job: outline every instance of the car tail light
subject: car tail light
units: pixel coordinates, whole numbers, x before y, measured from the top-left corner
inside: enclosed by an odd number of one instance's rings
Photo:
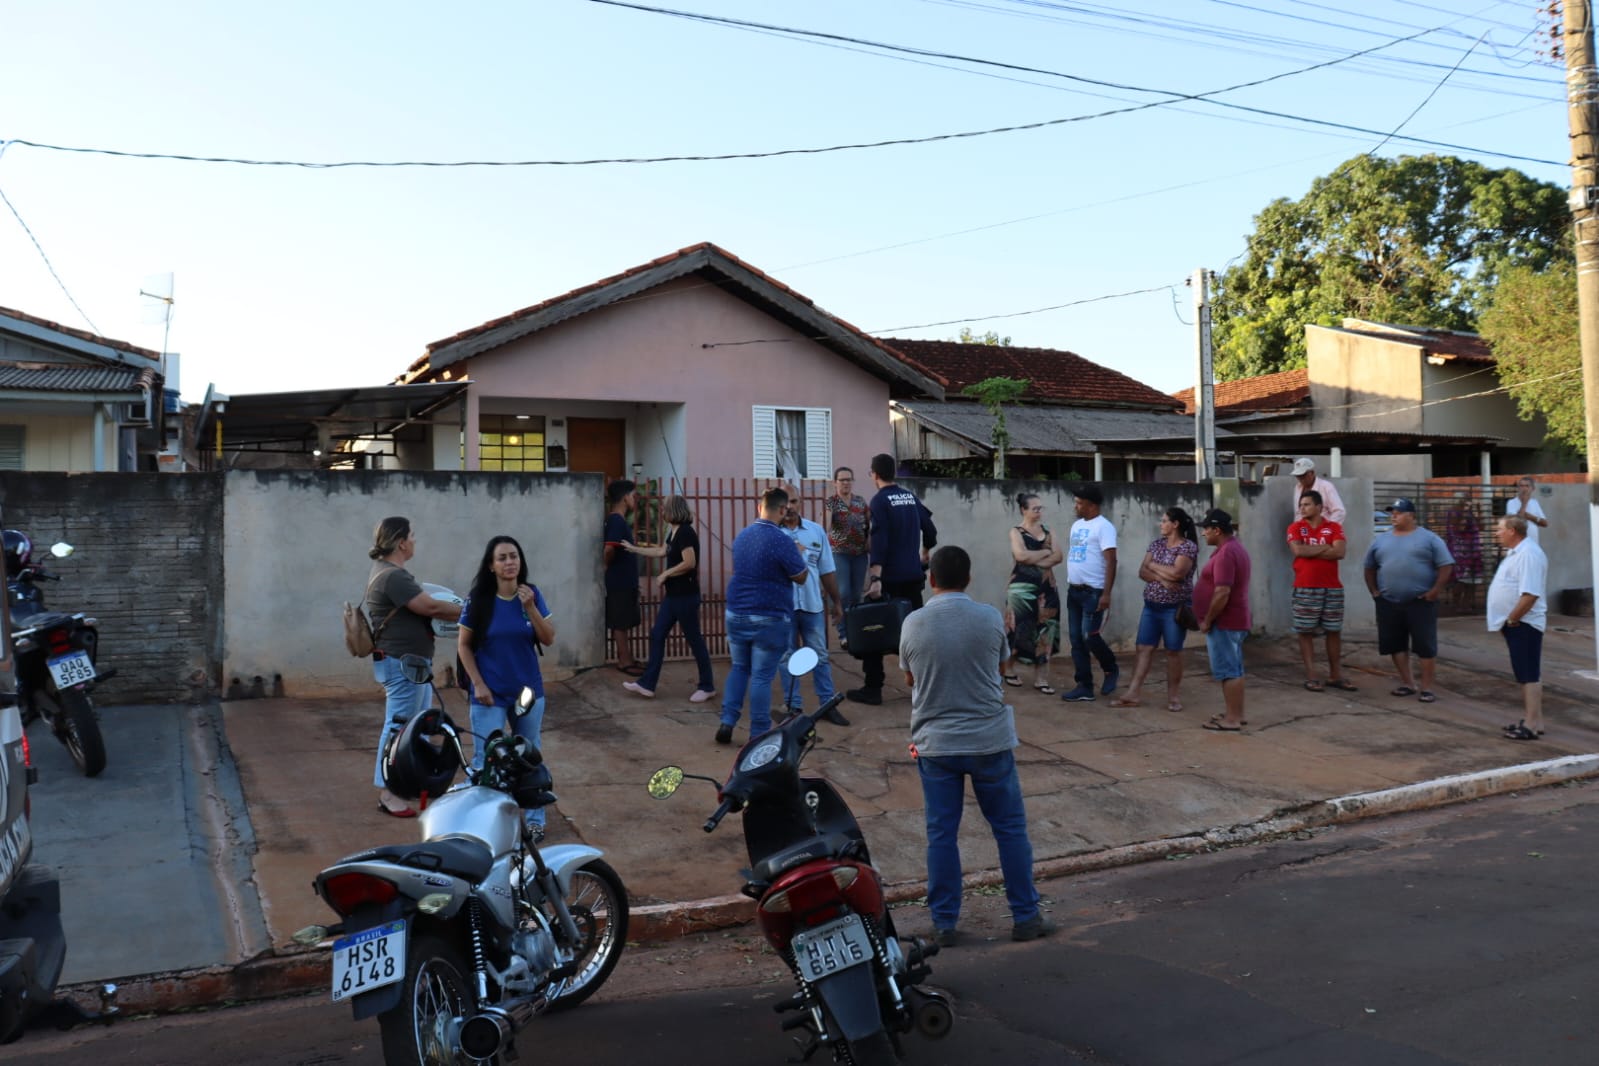
[[[366,904],[385,904],[395,899],[398,894],[397,887],[389,881],[366,873],[352,872],[333,876],[323,883],[322,892],[324,898],[340,915],[349,915],[360,906]]]

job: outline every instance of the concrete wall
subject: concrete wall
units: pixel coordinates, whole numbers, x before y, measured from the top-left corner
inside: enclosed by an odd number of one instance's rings
[[[530,581],[539,587],[552,609],[558,637],[543,659],[545,668],[586,666],[603,660],[600,534],[604,516],[602,479],[596,475],[539,475],[496,473],[357,472],[336,474],[290,471],[229,472],[226,482],[222,549],[227,562],[222,630],[226,633],[225,674],[228,679],[282,674],[292,696],[372,695],[371,661],[350,658],[342,641],[341,603],[361,599],[371,564],[367,556],[375,523],[392,514],[410,518],[418,540],[417,554],[407,568],[420,580],[444,585],[465,596],[490,536],[505,533],[517,538],[528,558]],[[436,667],[454,663],[453,647],[438,642]]]
[[[116,471],[118,467],[117,446],[119,436],[116,424],[107,420],[103,423],[100,462],[96,463],[94,444],[94,404],[71,405],[74,414],[47,415],[13,409],[0,415],[0,423],[23,426],[24,436],[24,469],[29,471],[92,472],[96,470]]]

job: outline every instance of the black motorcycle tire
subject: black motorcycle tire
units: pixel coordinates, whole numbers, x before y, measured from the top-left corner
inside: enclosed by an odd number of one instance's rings
[[[97,716],[91,700],[84,690],[75,688],[53,694],[59,711],[56,722],[59,736],[78,768],[86,777],[93,778],[102,772],[106,765],[106,751]]]
[[[847,1042],[848,1053],[853,1066],[897,1066],[901,1060],[897,1052],[892,1038],[886,1030],[881,1030],[871,1036],[852,1042]]]
[[[575,955],[579,970],[565,981],[563,989],[551,1002],[548,1010],[552,1012],[574,1008],[591,996],[604,982],[615,968],[626,943],[629,914],[627,894],[620,878],[606,862],[595,859],[574,870],[565,902],[585,940]]]
[[[428,933],[416,936],[410,943],[401,1000],[396,1007],[378,1016],[385,1066],[464,1066],[471,1061],[458,1048],[446,1042],[449,1021],[466,1013],[471,1000],[469,971],[459,950],[452,944]]]

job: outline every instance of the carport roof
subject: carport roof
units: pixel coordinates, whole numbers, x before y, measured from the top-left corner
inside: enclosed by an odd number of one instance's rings
[[[336,447],[338,442],[393,434],[407,426],[426,422],[434,412],[466,392],[469,380],[444,383],[393,385],[208,397],[196,422],[196,437],[202,449],[209,447],[214,423],[221,422],[223,450],[311,453],[314,449]]]

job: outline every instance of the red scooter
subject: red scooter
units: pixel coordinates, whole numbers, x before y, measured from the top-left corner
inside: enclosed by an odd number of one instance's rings
[[[711,833],[729,812],[741,811],[750,867],[741,871],[744,894],[758,901],[757,920],[764,936],[794,973],[798,992],[773,1008],[792,1015],[781,1027],[804,1030],[796,1041],[806,1061],[822,1046],[830,1049],[836,1062],[865,1066],[885,1066],[899,1061],[901,1035],[915,1029],[930,1039],[947,1036],[954,1018],[946,998],[917,986],[931,975],[926,959],[937,953],[937,945],[914,939],[902,946],[860,827],[840,794],[821,778],[800,777],[800,761],[816,740],[815,724],[842,699],[842,694],[810,714],[796,714],[769,732],[753,738],[738,752],[732,773],[724,784],[670,765],[655,772],[647,785],[652,798],[663,799],[674,794],[687,777],[717,784],[720,803],[702,828]],[[815,667],[816,652],[803,648],[792,655],[788,670],[797,677]]]

